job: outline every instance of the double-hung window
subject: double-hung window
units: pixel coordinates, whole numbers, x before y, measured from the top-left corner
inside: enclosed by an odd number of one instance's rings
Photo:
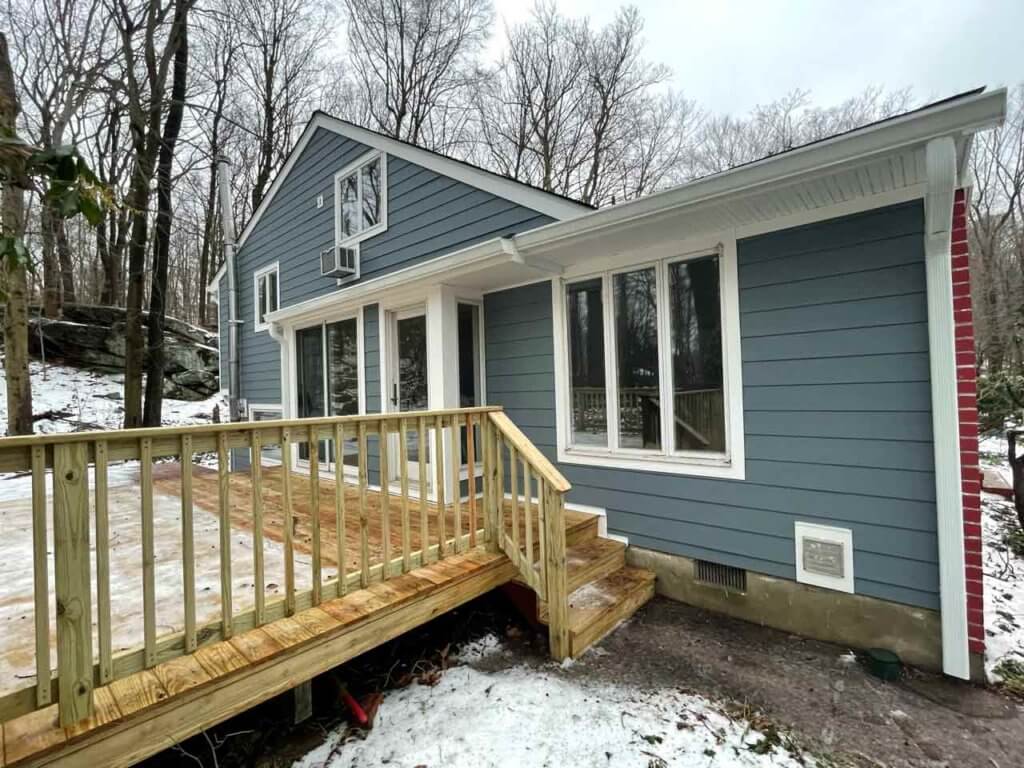
[[[386,157],[382,152],[374,152],[362,157],[335,175],[336,221],[336,245],[351,246],[387,228]]]
[[[720,248],[618,268],[564,282],[556,309],[562,328],[558,384],[560,388],[559,457],[567,462],[693,474],[742,477],[742,407],[739,386],[738,316],[735,307],[734,249]]]
[[[277,262],[257,271],[254,276],[255,286],[255,310],[254,327],[256,331],[266,330],[269,326],[266,316],[279,308],[280,295],[279,282],[279,267]]]

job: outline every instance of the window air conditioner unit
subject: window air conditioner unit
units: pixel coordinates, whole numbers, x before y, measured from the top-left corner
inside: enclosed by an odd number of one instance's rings
[[[321,261],[321,272],[323,276],[342,277],[355,275],[357,271],[358,247],[335,246],[330,248],[322,250],[320,255]]]

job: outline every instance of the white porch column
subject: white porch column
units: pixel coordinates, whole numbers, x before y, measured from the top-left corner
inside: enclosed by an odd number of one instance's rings
[[[428,367],[428,405],[431,410],[459,408],[459,374],[457,301],[453,289],[445,285],[437,285],[429,289],[426,301],[426,312]],[[444,439],[443,464],[445,471],[445,502],[451,502],[453,495],[458,489],[459,478],[457,473],[453,476],[449,469],[452,465],[454,445],[450,434],[446,434]],[[435,468],[431,478],[437,477]],[[432,455],[434,443],[432,439]]]

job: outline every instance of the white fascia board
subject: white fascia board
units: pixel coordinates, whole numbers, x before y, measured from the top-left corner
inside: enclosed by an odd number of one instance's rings
[[[819,173],[835,166],[869,159],[943,136],[968,134],[1001,123],[1006,114],[1006,89],[1000,89],[954,101],[799,148],[625,203],[601,209],[569,221],[554,222],[516,236],[516,243],[523,252],[634,220],[709,201],[736,195],[808,174]]]
[[[318,111],[312,117],[260,204],[237,239],[237,248],[241,248],[272,201],[317,129],[321,128],[351,139],[372,148],[465,183],[559,220],[563,220],[594,212],[592,207],[473,166],[360,127]]]

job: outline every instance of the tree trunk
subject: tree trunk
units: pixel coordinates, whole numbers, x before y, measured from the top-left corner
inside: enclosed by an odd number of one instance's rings
[[[75,285],[71,249],[67,234],[66,223],[61,217],[55,217],[53,228],[60,272],[62,294],[61,303],[62,308],[65,304],[74,304],[78,300]]]
[[[157,173],[157,189],[158,203],[156,219],[152,279],[147,331],[146,397],[143,424],[147,426],[159,426],[161,422],[164,372],[166,357],[164,347],[164,322],[166,313],[169,248],[173,215],[171,194],[174,152],[182,122],[187,83],[188,49],[186,16],[182,22],[175,52],[170,103],[160,146]]]
[[[44,198],[41,202],[40,209],[40,223],[42,246],[42,285],[43,300],[42,304],[43,316],[53,319],[60,317],[61,299],[55,230],[58,217]]]
[[[5,350],[4,366],[7,389],[8,436],[31,434],[33,430],[31,389],[28,361],[28,297],[26,264],[7,257],[2,265],[6,292],[6,310],[4,314],[3,329]],[[19,108],[5,34],[0,33],[0,133],[6,136],[15,136]],[[2,210],[0,216],[3,235],[20,237],[24,230],[24,190],[17,179],[9,179],[2,190]]]

